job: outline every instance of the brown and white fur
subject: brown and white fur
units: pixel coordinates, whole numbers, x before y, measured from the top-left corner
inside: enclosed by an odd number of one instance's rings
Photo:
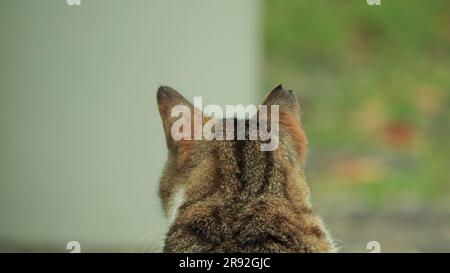
[[[246,140],[186,140],[174,141],[171,135],[171,127],[174,121],[170,114],[173,106],[180,104],[188,106],[193,111],[194,107],[176,91],[168,87],[160,87],[157,94],[158,107],[162,118],[168,149],[168,159],[160,181],[160,195],[165,213],[171,222],[170,228],[166,236],[164,252],[335,252],[333,243],[321,220],[310,204],[310,194],[305,175],[304,163],[306,154],[307,140],[301,125],[300,107],[292,91],[285,91],[281,85],[274,88],[265,98],[263,105],[279,105],[279,148],[273,151],[260,151],[261,140],[248,140],[248,129]],[[204,122],[209,118],[203,118]]]

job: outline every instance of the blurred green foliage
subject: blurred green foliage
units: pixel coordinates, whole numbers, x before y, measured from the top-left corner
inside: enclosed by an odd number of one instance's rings
[[[448,198],[450,190],[449,168],[450,164],[450,1],[434,0],[382,0],[382,6],[368,6],[365,0],[287,0],[279,1],[267,0],[264,5],[265,85],[266,89],[280,83],[296,91],[302,107],[304,126],[310,142],[309,171],[313,186],[324,187],[330,192],[346,191],[376,204],[410,198],[423,201],[438,201]]]

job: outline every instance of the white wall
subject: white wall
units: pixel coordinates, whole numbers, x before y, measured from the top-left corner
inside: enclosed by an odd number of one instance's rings
[[[194,95],[202,95],[204,104],[259,103],[258,90],[259,74],[258,5],[256,0],[213,1],[209,0],[170,1],[166,0],[81,0],[82,6],[67,6],[65,0],[8,0],[0,2],[0,133],[0,250],[65,250],[65,244],[72,240],[80,241],[83,251],[140,251],[154,249],[164,230],[164,222],[157,192],[158,180],[166,154],[164,137],[155,101],[156,90],[159,84],[171,85],[192,100]]]

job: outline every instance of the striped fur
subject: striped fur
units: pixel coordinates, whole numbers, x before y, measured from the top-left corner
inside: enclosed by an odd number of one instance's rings
[[[274,151],[260,151],[261,140],[248,140],[248,120],[246,124],[246,140],[181,141],[175,142],[170,138],[170,126],[173,121],[170,117],[170,108],[177,104],[184,104],[192,108],[194,107],[174,90],[167,87],[161,87],[158,92],[158,103],[165,130],[169,153],[168,160],[160,182],[160,196],[167,216],[177,215],[166,236],[164,251],[169,252],[334,252],[333,244],[321,220],[312,208],[309,199],[310,195],[303,168],[306,151],[306,138],[301,127],[299,105],[292,92],[278,86],[269,93],[263,104],[280,106],[280,146]],[[182,204],[175,204],[176,197],[180,189],[184,189]]]

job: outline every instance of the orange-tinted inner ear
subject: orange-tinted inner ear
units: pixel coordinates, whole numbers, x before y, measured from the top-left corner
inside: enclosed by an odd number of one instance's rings
[[[186,160],[188,159],[191,151],[192,151],[193,147],[193,141],[185,140],[179,140],[181,141],[176,141],[178,142],[176,148],[176,163],[178,168],[180,168],[184,165],[185,165]]]
[[[193,125],[194,119],[194,111],[191,111],[191,140],[186,140],[174,141],[177,155],[177,165],[178,167],[182,167],[185,163],[187,159],[188,159],[194,148],[195,140],[194,141],[195,130],[194,123]],[[202,126],[198,129],[203,131],[203,125],[211,118],[203,116],[202,119]]]
[[[280,125],[280,129],[286,131],[292,139],[293,143],[300,158],[303,163],[305,161],[306,155],[307,139],[303,129],[301,127],[300,122],[300,118],[296,115],[290,114],[280,110],[279,119]]]

